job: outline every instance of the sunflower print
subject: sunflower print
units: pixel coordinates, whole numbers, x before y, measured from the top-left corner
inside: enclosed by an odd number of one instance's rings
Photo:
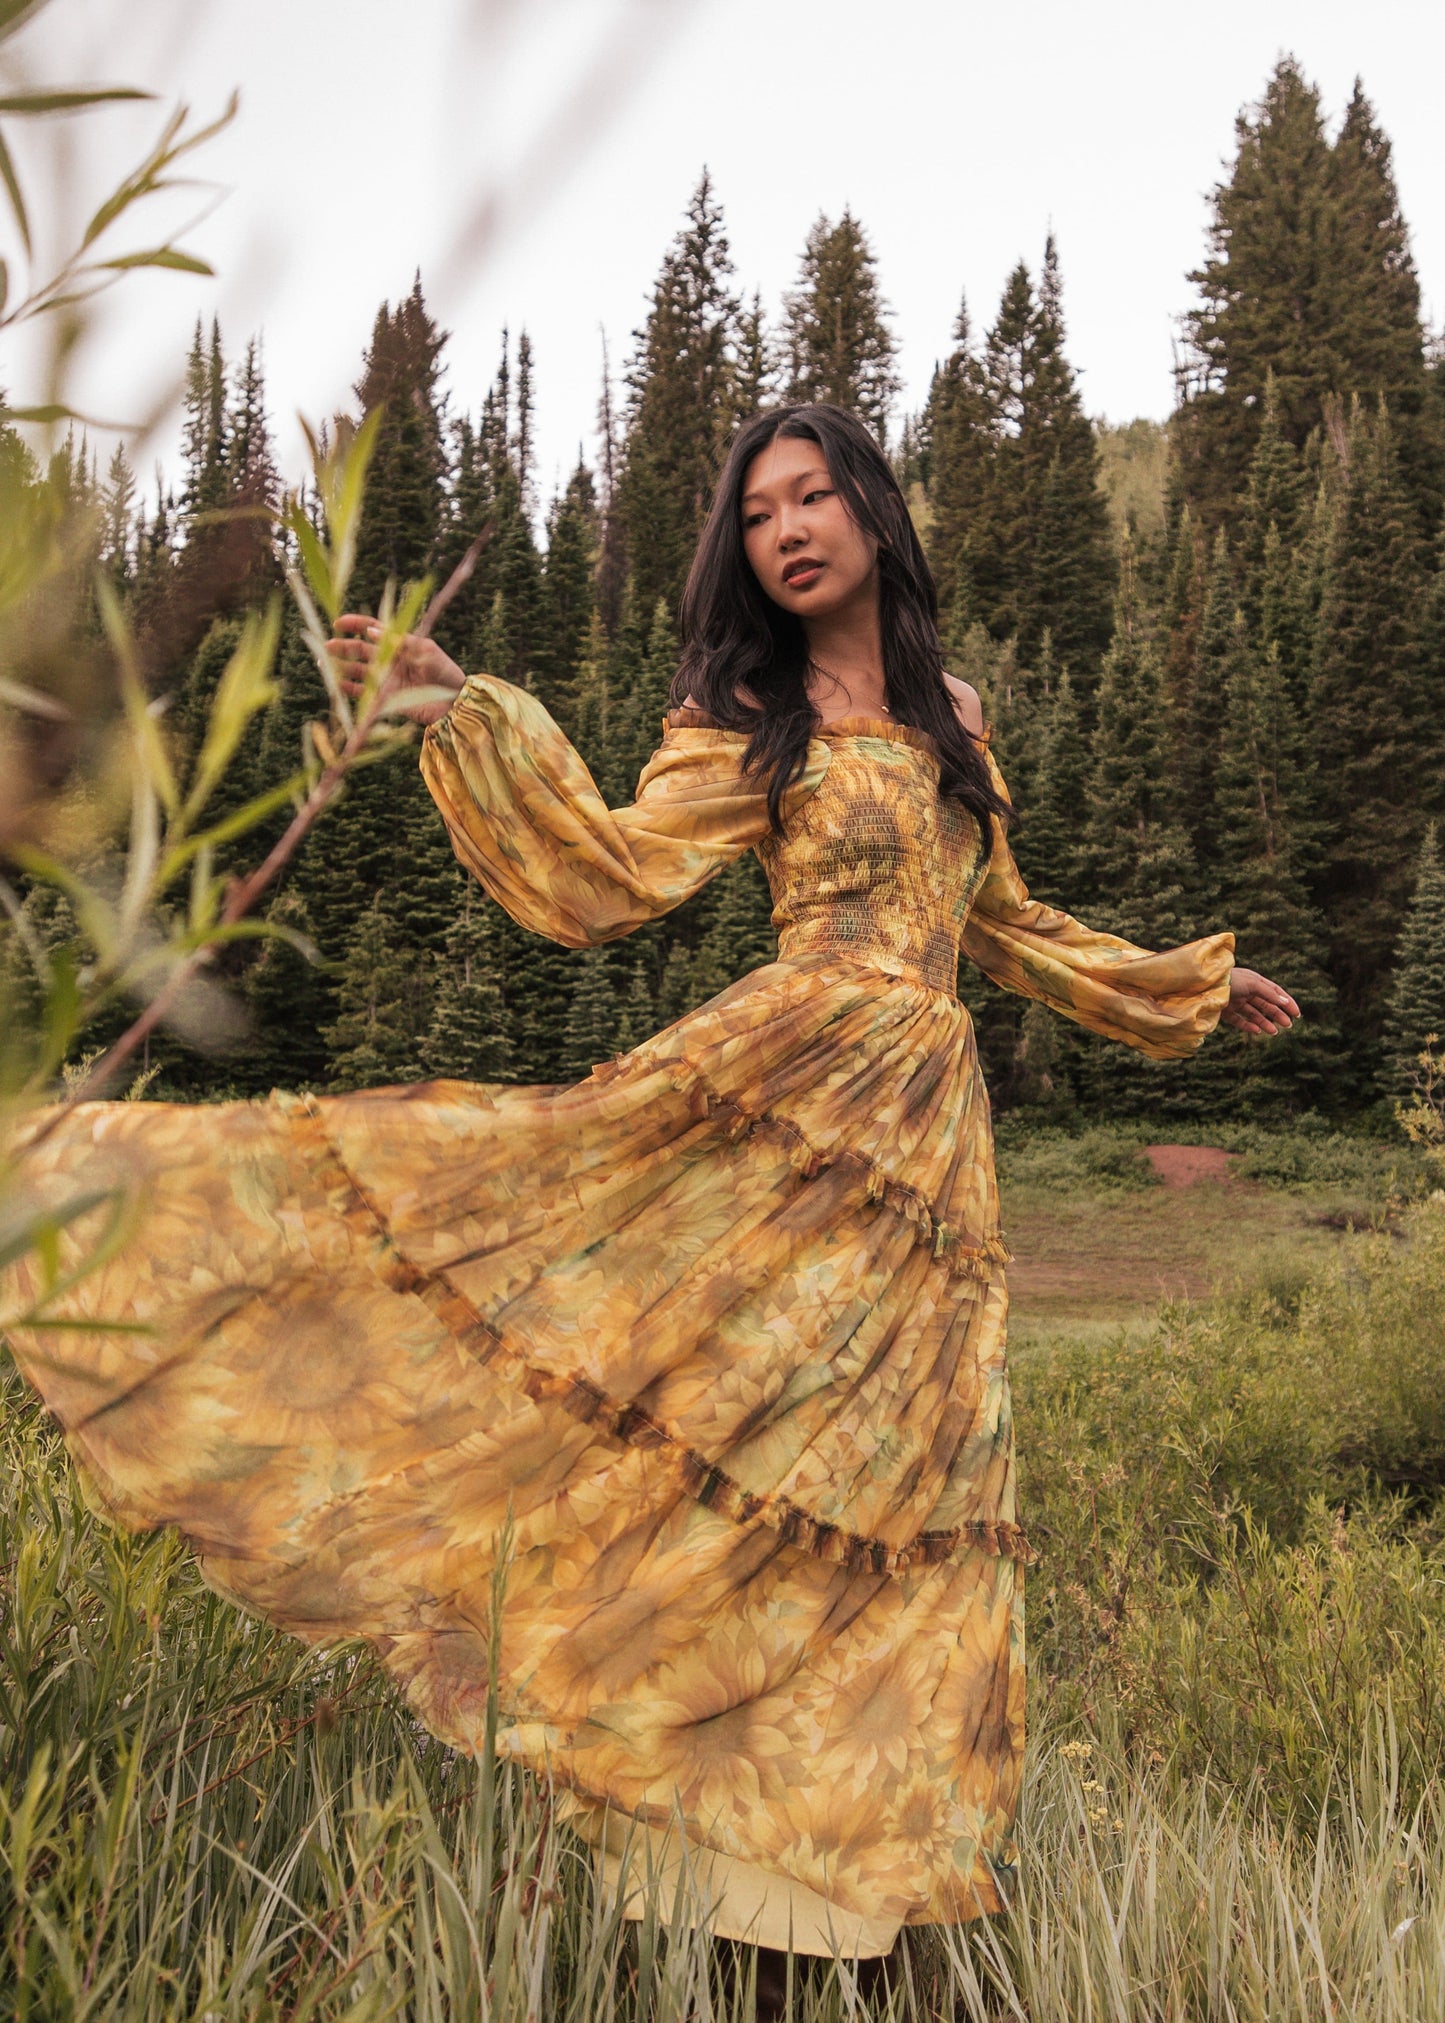
[[[956,977],[961,952],[1001,984],[1160,1059],[1188,1055],[1227,1002],[1231,935],[1151,954],[1030,900],[1002,834],[941,797],[932,742],[910,727],[846,718],[819,731],[775,835],[739,736],[675,711],[630,808],[608,810],[579,757],[534,698],[478,675],[424,740],[421,765],[461,861],[521,924],[575,947],[609,942],[677,906],[747,848],[757,850],[772,890],[780,956],[640,1047],[565,1090],[436,1084],[200,1108],[160,1104],[82,1105],[37,1139],[22,1166],[37,1201],[118,1186],[134,1202],[135,1233],[66,1298],[69,1319],[139,1318],[149,1332],[16,1333],[15,1355],[58,1417],[94,1496],[122,1524],[179,1526],[217,1588],[308,1640],[367,1636],[434,1732],[471,1751],[485,1740],[492,1575],[507,1532],[498,1748],[544,1772],[618,1888],[633,1889],[640,1855],[703,1880],[718,1932],[808,1950],[885,1951],[903,1925],[965,1920],[1006,1903],[1024,1736],[1024,1566],[1005,1347],[1007,1245],[999,1221],[988,1101]],[[63,1239],[75,1260],[89,1233],[81,1221]]]

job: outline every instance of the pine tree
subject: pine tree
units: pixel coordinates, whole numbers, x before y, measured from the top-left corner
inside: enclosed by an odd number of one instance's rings
[[[1325,863],[1317,894],[1332,932],[1331,973],[1340,991],[1345,1028],[1364,1060],[1374,1049],[1379,1010],[1377,982],[1388,964],[1408,893],[1408,850],[1420,831],[1420,808],[1437,783],[1442,756],[1438,724],[1428,713],[1427,679],[1420,658],[1419,617],[1428,583],[1415,513],[1399,478],[1391,426],[1382,412],[1372,419],[1357,412],[1346,443],[1347,466],[1323,601],[1310,712],[1322,808],[1331,820]]]
[[[752,299],[740,314],[736,344],[736,365],[734,402],[739,419],[745,419],[770,405],[777,397],[778,365],[774,345],[766,326],[760,291],[755,290]]]
[[[123,443],[117,443],[109,463],[106,484],[101,496],[103,518],[99,562],[115,588],[124,594],[134,580],[135,559],[131,548],[137,510],[135,478]]]
[[[1071,678],[1065,669],[1055,682],[1048,709],[1032,796],[1011,843],[1032,896],[1068,912],[1085,905],[1088,894],[1082,846],[1087,819],[1090,757],[1081,714]]]
[[[658,1018],[660,1027],[667,1027],[705,1000],[706,993],[694,992],[692,975],[692,959],[684,943],[679,940],[673,942],[668,952],[658,994]]]
[[[639,775],[661,741],[677,659],[676,636],[666,601],[658,600],[644,650],[628,670],[631,680],[619,681],[615,667],[608,693],[619,698],[609,736],[609,791],[619,805],[632,802]]]
[[[1146,636],[1135,590],[1126,571],[1113,644],[1105,660],[1097,697],[1097,727],[1092,741],[1088,815],[1085,836],[1085,871],[1096,900],[1093,922],[1151,949],[1175,945],[1193,934],[1192,890],[1197,872],[1188,838],[1168,801],[1161,671],[1151,644]]]
[[[443,514],[443,482],[447,469],[440,358],[446,339],[427,310],[418,277],[410,294],[393,308],[385,303],[378,311],[355,393],[363,418],[380,406],[383,411],[369,471],[351,592],[355,606],[374,609],[388,579],[403,583],[427,576],[436,567]]]
[[[1307,883],[1314,858],[1308,744],[1275,648],[1260,653],[1252,644],[1242,615],[1237,613],[1220,729],[1217,783],[1218,915],[1235,931],[1238,960],[1282,982],[1302,1005],[1303,1020],[1267,1046],[1236,1045],[1229,1063],[1229,1095],[1235,1109],[1313,1107],[1332,1096],[1341,1062],[1335,993],[1326,972],[1327,937]]]
[[[749,852],[720,873],[709,890],[713,901],[713,916],[692,963],[690,985],[697,1002],[708,1000],[751,971],[777,959],[777,941],[771,925],[771,899],[765,877],[755,857]]]
[[[621,1007],[607,949],[597,948],[581,952],[567,1016],[563,1063],[564,1072],[569,1079],[579,1080],[587,1076],[593,1067],[613,1057],[618,1049],[621,1031]]]
[[[599,449],[599,511],[600,535],[596,574],[597,605],[605,630],[610,633],[617,624],[627,576],[627,533],[619,490],[623,461],[619,418],[615,407],[606,332],[602,336],[602,372],[597,417],[597,437]]]
[[[1414,883],[1395,950],[1395,967],[1384,1028],[1385,1064],[1381,1079],[1386,1094],[1404,1096],[1413,1088],[1420,1054],[1431,1034],[1445,1039],[1445,870],[1440,859],[1437,824],[1429,822],[1414,868]]]
[[[254,608],[280,580],[270,515],[277,509],[281,488],[266,410],[265,386],[258,340],[249,340],[236,376],[234,395],[228,409],[225,433],[225,505],[237,517],[226,526],[225,539],[234,556],[230,571],[236,585],[233,592],[238,608]]]
[[[1203,299],[1186,321],[1191,351],[1181,373],[1178,431],[1188,494],[1212,528],[1243,492],[1260,431],[1267,380],[1275,377],[1280,427],[1297,449],[1323,424],[1326,401],[1357,395],[1371,406],[1382,394],[1413,434],[1424,396],[1424,362],[1418,291],[1385,140],[1358,86],[1335,146],[1328,141],[1318,91],[1289,56],[1280,61],[1258,106],[1245,110],[1236,123],[1238,151],[1229,180],[1215,188],[1207,260],[1193,276]]]
[[[896,368],[897,341],[889,328],[877,276],[876,259],[860,226],[846,207],[836,224],[821,214],[808,234],[796,289],[785,300],[784,346],[787,377],[786,398],[791,402],[830,402],[858,415],[886,447],[890,413],[902,384]]]
[[[1036,660],[1045,630],[1051,634],[1056,660],[1068,668],[1084,701],[1091,697],[1110,630],[1116,565],[1106,503],[1100,489],[1097,447],[1064,352],[1057,250],[1049,240],[1038,299],[1025,264],[1019,263],[1006,284],[997,319],[988,334],[981,363],[995,448],[986,512],[976,520],[971,542],[972,576],[980,615],[996,639],[1014,635],[1024,665]]]
[[[338,1016],[324,1031],[329,1053],[331,1086],[342,1091],[418,1079],[422,1068],[418,1055],[418,979],[416,958],[396,946],[394,923],[375,899],[360,915],[341,966],[337,990]]]
[[[209,343],[204,338],[202,324],[198,318],[187,368],[183,398],[182,450],[185,472],[180,498],[182,512],[188,523],[225,505],[228,493],[228,446],[226,438],[226,371],[218,323],[213,320]]]
[[[423,1049],[424,1064],[430,1074],[476,1082],[504,1081],[512,1061],[511,1035],[497,963],[492,908],[480,893],[469,887],[446,941],[446,953]]]
[[[653,1036],[659,1025],[655,999],[645,959],[641,955],[633,962],[626,999],[623,1003],[617,1038],[618,1051],[629,1052]]]
[[[580,460],[565,490],[555,499],[549,519],[543,582],[543,643],[534,658],[536,692],[562,729],[571,733],[575,719],[578,674],[595,608],[594,578],[599,532],[595,482],[592,474]]]
[[[178,725],[192,758],[198,755],[220,679],[242,635],[242,622],[234,617],[215,619],[191,662],[181,690]],[[208,809],[208,821],[242,805],[254,791],[251,780],[251,766],[244,761],[250,755],[242,753],[219,784]]]
[[[1043,634],[1049,633],[1057,660],[1088,686],[1111,637],[1116,576],[1112,535],[1100,479],[1099,452],[1065,350],[1061,276],[1056,243],[1049,235],[1041,269],[1031,377],[1020,436],[1020,447],[1032,470],[1033,520],[1032,573],[1026,621],[1020,629],[1020,651],[1026,661],[1036,661]]]
[[[295,1089],[319,1086],[325,1079],[328,1061],[325,1028],[333,1012],[330,990],[320,966],[287,941],[269,938],[245,974],[244,993],[252,1023],[252,1036],[238,1077],[252,1093],[264,1093],[272,1088]],[[268,919],[311,941],[313,927],[303,898],[293,886],[280,892],[269,910]]]
[[[611,723],[613,714],[608,673],[609,652],[599,613],[593,615],[578,666],[572,738],[605,799],[613,786]]]
[[[1305,489],[1299,456],[1281,426],[1277,383],[1272,370],[1267,373],[1259,437],[1250,466],[1243,503],[1239,548],[1242,574],[1241,601],[1253,633],[1261,647],[1268,645],[1277,634],[1262,635],[1267,608],[1271,624],[1279,626],[1290,555],[1300,539],[1305,503]]]
[[[1213,543],[1189,690],[1169,698],[1177,716],[1169,731],[1170,743],[1179,756],[1176,767],[1168,769],[1174,792],[1174,807],[1203,866],[1213,858],[1217,839],[1215,776],[1221,733],[1227,710],[1227,690],[1239,645],[1241,604],[1225,532],[1220,528]]]
[[[930,515],[928,550],[938,588],[942,631],[959,638],[977,615],[973,575],[973,552],[979,528],[987,512],[993,460],[991,408],[981,368],[972,348],[966,302],[961,303],[953,331],[954,349],[934,375],[923,419],[925,485]]]
[[[322,955],[331,966],[350,962],[361,921],[380,907],[390,929],[388,955],[408,971],[406,1017],[414,1023],[420,1014],[427,955],[439,949],[451,907],[430,906],[425,920],[412,921],[406,894],[417,874],[416,848],[428,852],[427,884],[435,894],[452,873],[437,817],[419,772],[414,744],[406,744],[386,758],[353,774],[342,799],[312,834],[295,875],[309,909]],[[417,580],[434,569],[444,531],[445,426],[439,386],[443,338],[427,311],[418,282],[401,304],[379,309],[356,392],[366,414],[383,405],[359,532],[352,591],[354,606],[375,608],[387,580]],[[338,988],[339,1015],[347,1015],[344,972]],[[353,1085],[372,1070],[348,1067]],[[408,1074],[417,1070],[414,1048],[404,1059]],[[346,1051],[363,1043],[333,1041],[333,1050]]]
[[[613,504],[640,608],[651,612],[660,598],[677,610],[695,546],[737,413],[739,304],[730,284],[732,266],[720,208],[706,171],[688,207],[687,220],[664,259],[628,376],[629,396],[626,440]]]

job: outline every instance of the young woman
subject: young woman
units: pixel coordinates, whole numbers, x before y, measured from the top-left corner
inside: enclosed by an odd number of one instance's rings
[[[35,1151],[36,1188],[125,1185],[145,1210],[129,1246],[73,1292],[71,1315],[144,1318],[150,1335],[36,1334],[15,1344],[105,1505],[128,1524],[178,1523],[217,1585],[303,1636],[368,1635],[433,1730],[469,1748],[484,1734],[491,1574],[504,1526],[514,1529],[502,1627],[501,1750],[548,1772],[611,1875],[685,1857],[723,1936],[807,1952],[884,1955],[904,1925],[963,1920],[1006,1905],[1024,1730],[1022,1565],[1004,1348],[1006,1288],[987,1099],[956,977],[960,949],[999,983],[1161,1060],[1189,1055],[1221,1017],[1256,1035],[1283,1031],[1299,1011],[1285,990],[1234,963],[1229,933],[1150,954],[1029,899],[1007,845],[1008,802],[973,691],[944,672],[929,573],[890,468],[862,426],[832,407],[763,415],[739,432],[687,587],[676,707],[630,808],[608,811],[578,756],[532,697],[414,642],[393,678],[457,691],[449,710],[430,709],[421,765],[462,861],[519,922],[574,947],[604,943],[662,915],[751,847],[772,886],[780,959],[566,1091],[445,1084],[228,1106],[88,1105]],[[343,619],[333,650],[360,675],[375,628]]]

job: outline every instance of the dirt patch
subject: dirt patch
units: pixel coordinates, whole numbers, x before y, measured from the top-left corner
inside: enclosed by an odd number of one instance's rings
[[[1233,1165],[1242,1155],[1214,1147],[1173,1144],[1154,1144],[1143,1148],[1157,1176],[1168,1188],[1184,1188],[1206,1180],[1229,1183],[1233,1176]]]

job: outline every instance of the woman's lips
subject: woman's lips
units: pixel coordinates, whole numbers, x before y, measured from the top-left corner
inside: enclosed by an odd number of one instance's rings
[[[805,588],[816,582],[824,566],[821,562],[811,562],[795,566],[784,573],[784,586],[791,589]]]

